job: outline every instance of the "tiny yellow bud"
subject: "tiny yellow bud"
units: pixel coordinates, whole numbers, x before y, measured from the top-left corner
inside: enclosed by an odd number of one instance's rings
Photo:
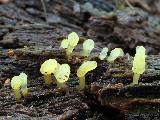
[[[93,49],[94,47],[94,41],[91,39],[87,39],[89,40],[85,40],[83,44],[83,56],[87,56],[88,57]]]
[[[107,47],[104,47],[101,52],[99,56],[100,60],[103,60],[107,57],[108,49]]]
[[[124,56],[124,53],[122,49],[120,48],[116,48],[112,50],[110,54],[110,55],[107,60],[109,61],[107,62],[114,62],[114,60],[120,56]]]
[[[84,61],[77,71],[77,75],[79,79],[80,84],[79,82],[80,86],[80,90],[84,89],[85,85],[85,75],[90,71],[96,68],[97,66],[97,62],[95,61],[86,61],[85,63]]]

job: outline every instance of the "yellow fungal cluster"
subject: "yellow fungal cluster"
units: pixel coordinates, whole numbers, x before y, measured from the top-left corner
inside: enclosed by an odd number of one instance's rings
[[[60,49],[62,49],[66,50],[66,53],[68,57],[71,55],[74,49],[77,45],[79,41],[79,37],[75,32],[71,32],[68,36],[68,38],[67,39],[63,39],[60,46]],[[94,45],[94,41],[92,39],[88,39],[86,40],[85,40],[83,44],[83,48],[82,55],[88,57],[93,49],[95,44]]]
[[[124,53],[122,49],[120,48],[116,48],[112,50],[110,54],[110,55],[107,60],[109,61],[107,62],[112,62],[110,63],[114,62],[115,59],[121,56],[124,56]]]
[[[82,52],[83,56],[84,56],[88,57],[93,49],[94,47],[94,41],[92,39],[88,39],[84,41],[83,46],[83,54]]]
[[[79,79],[80,90],[84,89],[85,85],[85,75],[90,71],[96,68],[97,66],[97,62],[95,61],[86,61],[82,63],[82,64],[77,71],[77,75]]]
[[[103,60],[107,57],[108,49],[107,47],[104,47],[100,53],[99,55],[99,59],[102,60]]]
[[[134,74],[133,77],[133,83],[131,84],[138,84],[138,81],[141,74],[143,74],[143,73],[145,70],[145,60],[146,56],[145,53],[146,51],[144,47],[142,46],[137,46],[136,49],[136,53],[133,61],[133,65],[132,70]]]
[[[57,87],[60,88],[61,88],[66,86],[66,82],[69,78],[71,72],[70,70],[70,66],[67,64],[60,64],[55,60],[57,59],[47,59],[41,66],[40,71],[44,76],[45,84],[48,85],[49,85],[54,82],[52,81],[53,75],[57,81]],[[140,76],[145,70],[145,57],[146,59],[145,51],[146,51],[144,47],[142,46],[137,46],[136,49],[136,53],[133,61],[133,65],[132,70],[134,74],[133,79],[133,83],[131,84],[138,84],[138,80]],[[14,76],[11,81],[11,86],[13,90],[16,97],[16,100],[19,101],[23,95],[23,97],[27,96],[28,92],[27,83],[27,75],[24,73],[20,73],[20,75],[18,76]],[[84,61],[78,69],[77,71],[77,75],[79,79],[79,89],[82,90],[85,88],[85,80],[86,74],[90,71],[94,70],[97,66],[97,62],[95,61]],[[65,49],[66,51],[67,56],[70,56],[75,47],[78,43],[79,39],[78,35],[74,32],[73,32],[69,34],[67,39],[62,40],[60,47],[61,49]],[[94,49],[94,42],[92,39],[88,39],[84,41],[83,46],[83,52],[82,50],[83,55],[88,57],[93,49]],[[120,48],[116,48],[112,50],[108,58],[107,59],[108,62],[114,62],[115,59],[120,56],[124,56],[124,53],[122,49]],[[100,53],[99,55],[99,59],[102,60],[106,59],[108,51],[108,47],[104,47]]]
[[[74,49],[77,45],[79,41],[79,36],[74,32],[73,32],[69,34],[67,39],[62,40],[60,47],[62,49],[66,49],[66,53],[68,57],[71,55]]]
[[[20,75],[18,76],[14,76],[11,80],[11,86],[13,90],[17,101],[19,101],[23,95],[23,97],[26,97],[28,95],[27,80],[27,75],[24,73],[20,73]]]
[[[52,75],[54,75],[57,81],[57,85],[58,87],[62,87],[65,86],[65,82],[69,79],[70,71],[70,66],[68,64],[64,64],[60,65],[55,59],[48,59],[50,60],[46,60],[41,66],[40,71],[44,76],[45,84],[48,85],[52,83],[53,82],[52,77]]]

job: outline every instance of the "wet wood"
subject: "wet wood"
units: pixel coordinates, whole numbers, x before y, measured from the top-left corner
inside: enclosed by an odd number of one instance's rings
[[[83,1],[75,0],[77,1],[69,0],[65,2],[62,0],[46,0],[45,2],[47,13],[48,26],[46,25],[45,16],[40,0],[18,0],[14,1],[8,1],[8,3],[0,5],[0,118],[7,119],[11,118],[32,119],[37,118],[41,119],[74,120],[81,119],[109,120],[140,119],[155,119],[159,117],[159,110],[160,101],[159,97],[160,61],[160,55],[148,55],[146,61],[146,68],[145,73],[141,75],[138,85],[131,86],[129,85],[132,81],[133,74],[131,70],[132,68],[132,57],[129,55],[134,55],[136,45],[145,45],[148,54],[158,54],[160,46],[159,41],[159,29],[158,25],[160,21],[158,14],[159,10],[156,6],[160,3],[156,1],[150,6],[150,2],[138,2],[138,5],[142,6],[143,9],[139,8],[132,9],[126,6],[123,10],[114,10],[116,9],[113,1],[103,1],[99,0],[91,1],[92,0]],[[60,63],[68,63],[71,68],[71,73],[69,81],[67,81],[67,92],[61,89],[57,89],[56,84],[45,86],[43,76],[40,74],[39,69],[42,62],[50,58],[54,58]],[[96,46],[88,60],[96,60],[99,66],[94,70],[88,73],[86,77],[86,85],[84,91],[79,91],[78,88],[79,83],[76,75],[76,71],[81,64],[87,58],[81,57],[82,45],[83,41],[91,37],[95,42],[95,46]],[[19,74],[21,72],[25,72],[28,76],[28,81],[29,95],[17,103],[10,85],[10,79],[14,76]],[[59,50],[61,40],[67,37],[68,33],[73,31],[78,33],[80,37],[80,41],[71,58],[67,58],[64,51]],[[108,47],[110,52],[111,48],[119,47],[123,48],[124,52],[130,54],[116,59],[114,63],[109,63],[105,60],[101,61],[97,58],[102,47]],[[133,5],[138,1],[130,0],[128,1]],[[91,6],[89,10],[85,8],[86,3]],[[112,14],[108,14],[108,12],[112,12]],[[157,14],[149,14],[153,12]]]

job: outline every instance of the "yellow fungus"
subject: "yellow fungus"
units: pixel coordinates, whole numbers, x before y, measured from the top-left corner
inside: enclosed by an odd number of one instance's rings
[[[55,74],[55,78],[57,79],[57,87],[60,88],[65,86],[65,82],[69,79],[70,71],[70,66],[67,64],[63,64],[59,66]]]
[[[101,52],[99,56],[100,60],[104,60],[106,57],[108,52],[108,48],[106,47],[104,47]]]
[[[82,52],[83,56],[87,56],[88,57],[93,49],[94,47],[94,41],[91,39],[87,39],[89,40],[85,40],[83,44],[83,54]]]
[[[24,73],[20,73],[19,78],[20,78],[22,82],[21,86],[21,90],[22,94],[24,97],[28,95],[27,81],[27,75]]]
[[[67,40],[69,39],[63,39],[60,46],[60,49],[67,49],[69,41]]]
[[[19,101],[21,98],[22,97],[21,94],[20,90],[21,86],[21,79],[20,81],[19,76],[14,76],[11,81],[11,86],[13,90],[17,101]]]
[[[75,47],[78,43],[79,39],[79,36],[74,32],[73,32],[69,34],[68,37],[68,46],[66,50],[67,57],[68,56],[70,56],[73,51]]]
[[[50,75],[54,74],[58,66],[58,64],[56,60],[54,59],[48,59],[50,60],[46,60],[41,66],[40,71],[44,76],[45,84],[48,85],[52,83],[52,76]]]
[[[137,46],[136,49],[136,53],[133,61],[133,65],[132,70],[134,74],[133,77],[133,83],[131,84],[135,85],[133,84],[138,84],[138,81],[141,74],[143,74],[143,73],[145,70],[145,57],[146,59],[145,51],[146,51],[144,47],[142,46]]]
[[[13,90],[17,101],[19,101],[20,100],[23,94],[24,98],[25,97],[28,95],[27,80],[27,75],[24,73],[22,73],[18,76],[14,76],[11,80],[11,86]],[[22,95],[20,94],[22,93]]]
[[[124,53],[122,49],[120,48],[116,48],[112,50],[107,60],[109,61],[107,62],[114,62],[114,60],[120,56],[124,56]]]
[[[97,66],[97,62],[95,61],[86,61],[85,63],[84,61],[77,71],[77,75],[79,79],[80,90],[84,89],[85,85],[85,77],[86,73],[96,68]]]

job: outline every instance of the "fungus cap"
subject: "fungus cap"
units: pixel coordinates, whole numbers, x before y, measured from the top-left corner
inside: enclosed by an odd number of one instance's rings
[[[104,47],[101,52],[99,56],[100,60],[104,60],[106,57],[108,52],[108,48],[106,47]]]
[[[27,75],[26,74],[22,72],[21,74],[20,72],[19,79],[20,79],[22,83],[21,84],[22,87],[27,87]]]
[[[86,61],[85,63],[84,61],[77,71],[77,75],[78,77],[82,77],[85,76],[86,73],[96,68],[97,66],[97,62],[95,61]]]
[[[137,46],[136,49],[136,54],[141,54],[145,55],[146,49],[142,46]]]
[[[70,66],[67,64],[63,64],[59,66],[55,74],[55,76],[58,82],[60,83],[64,83],[65,82],[69,79],[70,71]]]
[[[83,45],[83,49],[86,50],[90,50],[91,51],[94,47],[94,41],[92,39],[88,39],[84,41]]]
[[[77,33],[73,32],[68,35],[68,39],[69,43],[68,42],[69,45],[74,47],[75,46],[77,45],[79,40],[79,35],[78,37]]]
[[[18,77],[20,76],[14,76],[11,80],[11,85],[12,89],[16,90],[20,90],[22,82],[22,80]]]
[[[54,59],[48,59],[50,60],[46,60],[41,66],[40,71],[43,75],[47,75],[54,74],[56,70],[58,64],[56,60]]]
[[[116,58],[120,56],[124,56],[124,53],[122,49],[120,48],[116,48],[112,50],[109,57],[108,56],[108,61],[111,62],[113,62]]]
[[[21,72],[19,76],[14,76],[11,81],[11,86],[13,89],[17,89],[17,90],[23,87],[27,87],[27,75],[26,74],[22,72],[22,74]]]
[[[66,49],[67,48],[69,43],[68,39],[63,39],[60,46],[60,49]]]

